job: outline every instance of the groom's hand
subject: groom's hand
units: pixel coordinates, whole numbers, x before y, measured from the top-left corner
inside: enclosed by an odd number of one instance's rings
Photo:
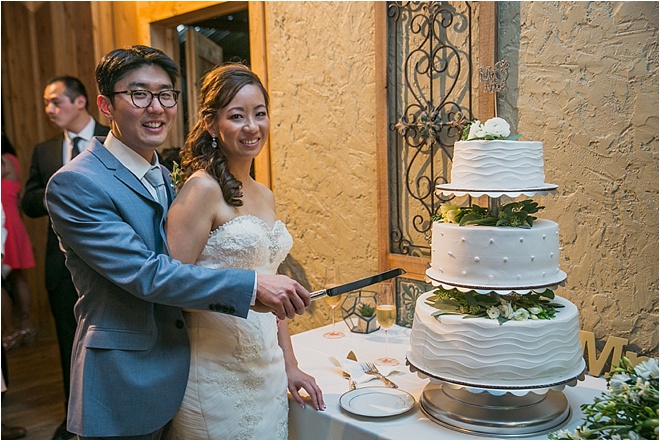
[[[296,281],[284,275],[269,275],[259,274],[257,278],[257,289],[255,310],[267,310],[272,312],[279,318],[283,320],[286,318],[293,319],[296,314],[302,315],[311,303],[310,293],[301,285]]]

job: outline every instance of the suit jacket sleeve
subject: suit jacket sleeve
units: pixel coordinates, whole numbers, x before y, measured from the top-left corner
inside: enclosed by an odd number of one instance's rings
[[[164,254],[155,252],[163,247],[161,220],[153,216],[152,198],[142,196],[128,185],[123,185],[114,177],[100,177],[89,170],[64,167],[50,179],[46,192],[46,199],[53,226],[67,257],[67,263],[81,296],[88,292],[107,290],[107,280],[121,290],[150,302],[199,310],[214,310],[246,318],[250,306],[255,280],[255,272],[243,270],[218,270],[183,264]]]
[[[32,160],[29,172],[29,176],[24,188],[24,194],[21,201],[22,209],[27,216],[34,218],[44,216],[48,214],[44,200],[46,186],[48,178],[47,173],[43,170],[40,155],[41,147],[37,145],[33,151]]]

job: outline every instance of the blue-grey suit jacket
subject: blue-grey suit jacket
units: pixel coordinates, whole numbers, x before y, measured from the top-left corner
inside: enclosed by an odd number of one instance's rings
[[[162,208],[152,197],[141,181],[119,162],[102,144],[103,140],[96,138],[88,149],[53,175],[47,187],[46,196],[48,211],[66,257],[66,262],[79,295],[75,310],[78,325],[73,348],[68,423],[68,430],[85,437],[142,435],[153,432],[166,424],[173,416],[181,403],[188,377],[190,352],[188,335],[180,308],[211,310],[246,318],[254,289],[255,272],[240,270],[214,270],[180,263],[168,256],[162,217]]]

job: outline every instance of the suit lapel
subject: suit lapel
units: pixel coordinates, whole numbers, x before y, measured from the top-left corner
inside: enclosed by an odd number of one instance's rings
[[[155,206],[161,206],[158,202],[153,200],[151,195],[139,179],[129,170],[113,155],[95,138],[89,148],[90,152],[95,155],[108,170],[112,171],[115,177],[125,185],[141,196]]]
[[[63,134],[58,135],[53,141],[53,145],[51,149],[48,149],[48,151],[52,152],[53,156],[52,161],[53,164],[57,164],[57,170],[64,165],[63,147],[64,139],[65,139]]]
[[[115,178],[132,190],[137,193],[153,207],[157,215],[161,217],[159,224],[159,233],[162,239],[163,253],[170,254],[166,239],[164,228],[165,217],[163,215],[163,209],[159,202],[155,201],[142,182],[113,155],[105,148],[97,138],[95,138],[89,148],[90,153],[96,156],[105,167],[110,171],[112,171]],[[168,198],[172,198],[171,194],[171,189],[168,190]],[[165,176],[165,182],[169,182]],[[163,166],[161,166],[161,171],[163,170]]]

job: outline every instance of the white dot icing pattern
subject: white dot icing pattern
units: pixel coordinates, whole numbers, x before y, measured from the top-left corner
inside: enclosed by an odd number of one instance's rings
[[[544,219],[537,219],[531,229],[507,227],[462,226],[434,221],[432,228],[431,267],[428,273],[433,279],[433,273],[441,274],[438,280],[450,284],[454,282],[460,284],[468,284],[474,286],[496,287],[501,286],[517,286],[524,287],[563,281],[565,275],[559,269],[559,248],[558,223]]]

